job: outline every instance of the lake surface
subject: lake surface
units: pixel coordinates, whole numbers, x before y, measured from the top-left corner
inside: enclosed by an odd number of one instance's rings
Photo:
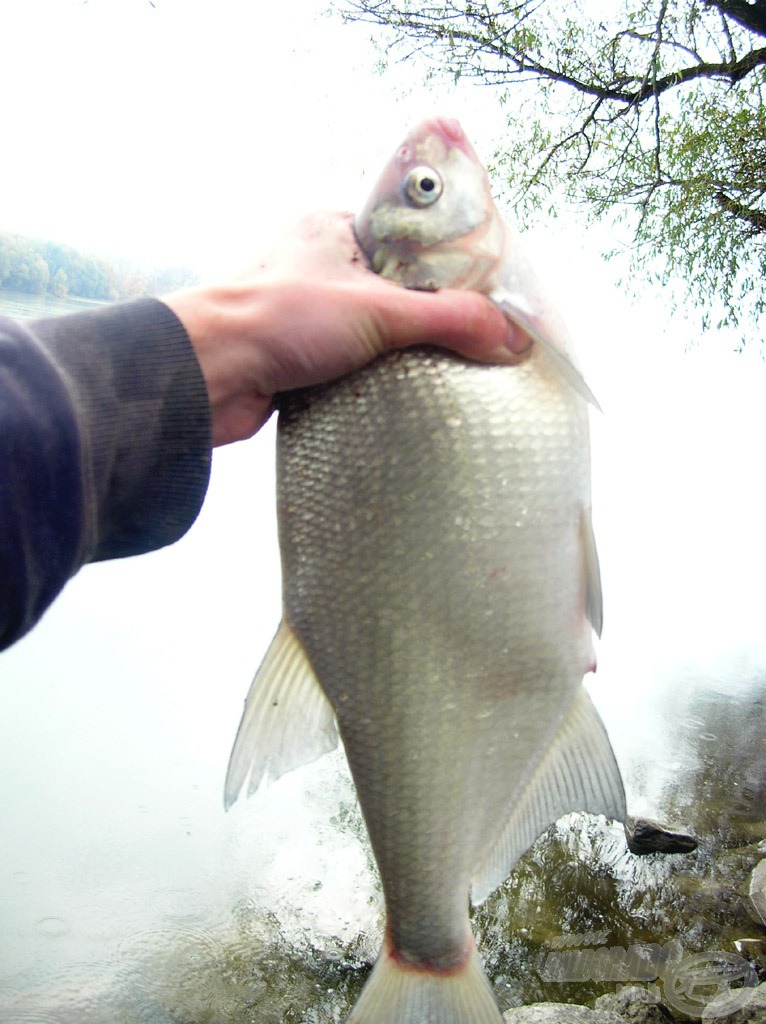
[[[18,319],[31,319],[65,314],[95,308],[105,304],[98,301],[68,296],[62,298],[51,295],[36,295],[22,292],[0,289],[0,314]]]
[[[221,786],[248,682],[279,620],[280,597],[273,501],[273,429],[267,428],[253,442],[216,453],[210,490],[200,519],[182,542],[152,555],[88,567],[73,580],[36,630],[0,658],[0,808],[0,1021],[9,1024],[258,1024],[342,1021],[377,951],[383,919],[380,892],[342,753],[300,770],[223,814]],[[567,935],[607,949],[638,943],[678,946],[682,955],[734,950],[736,941],[765,935],[741,894],[766,832],[766,553],[762,455],[766,426],[766,370],[758,358],[711,351],[621,365],[604,350],[597,392],[608,412],[594,423],[594,501],[606,596],[606,626],[590,690],[606,724],[625,776],[630,809],[693,830],[702,842],[694,855],[638,859],[627,853],[620,825],[582,816],[562,822],[535,845],[507,882],[475,915],[475,928],[499,997],[507,1005],[539,999],[586,1000],[616,987],[612,979],[555,980],[546,966]],[[0,311],[24,318],[82,308],[82,303],[0,293]]]

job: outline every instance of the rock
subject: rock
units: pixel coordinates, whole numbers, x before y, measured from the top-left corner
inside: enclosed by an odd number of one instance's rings
[[[624,826],[628,847],[633,854],[644,855],[657,852],[666,853],[690,853],[698,847],[698,840],[690,833],[673,829],[652,819],[628,817]]]
[[[603,1011],[609,1011],[634,1024],[667,1024],[668,1020],[667,1014],[658,1006],[657,1001],[647,989],[638,985],[626,987],[615,993],[608,993],[598,998],[595,1002],[595,1009]]]
[[[735,940],[734,947],[738,954],[751,963],[763,978],[766,970],[766,939],[746,938]]]
[[[750,876],[749,895],[750,904],[755,913],[751,915],[757,923],[766,926],[766,857],[756,865]]]
[[[545,1002],[509,1009],[503,1017],[507,1024],[626,1024],[625,1018],[609,1011],[593,1010],[581,1005]]]
[[[766,983],[752,989],[735,989],[729,992],[725,992],[710,1002],[702,1013],[701,1020],[705,1024],[766,1024]],[[739,1008],[735,1008],[738,1003],[742,1004]]]

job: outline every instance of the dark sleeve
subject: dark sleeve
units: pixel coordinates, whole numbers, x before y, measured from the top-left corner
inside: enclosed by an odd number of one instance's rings
[[[180,539],[197,516],[208,484],[211,442],[210,413],[204,381],[186,332],[171,310],[158,300],[140,300],[89,312],[20,324],[0,318],[0,648],[8,646],[32,626],[68,580],[85,562],[144,553]]]

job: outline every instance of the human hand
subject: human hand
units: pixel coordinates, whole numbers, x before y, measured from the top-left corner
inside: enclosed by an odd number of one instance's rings
[[[471,291],[446,290],[434,293],[407,290],[369,271],[353,232],[353,214],[317,212],[297,224],[251,273],[229,285],[180,291],[162,299],[183,322],[201,365],[211,403],[214,446],[248,438],[270,418],[275,393],[321,383],[350,373],[386,351],[421,344],[441,345],[474,360],[504,364],[516,362],[532,341],[484,297]]]

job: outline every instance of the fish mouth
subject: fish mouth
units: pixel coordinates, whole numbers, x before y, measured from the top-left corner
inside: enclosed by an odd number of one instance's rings
[[[473,160],[477,161],[473,148],[457,119],[444,116],[437,116],[423,122],[416,134],[423,136],[433,135],[439,138],[448,150],[456,148],[460,149]]]
[[[466,141],[466,137],[458,120],[454,118],[442,117],[436,117],[428,124],[434,131],[442,136],[448,142],[459,145]]]

